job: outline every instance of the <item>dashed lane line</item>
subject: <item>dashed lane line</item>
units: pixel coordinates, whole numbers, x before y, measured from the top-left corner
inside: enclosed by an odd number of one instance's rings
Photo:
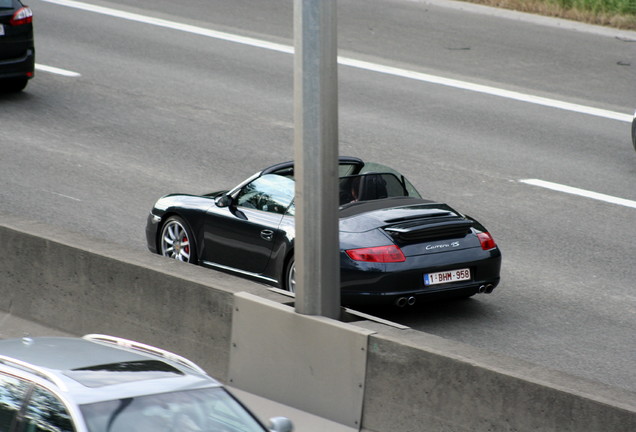
[[[70,77],[78,77],[82,74],[72,71],[51,66],[44,65],[40,64],[35,64],[35,69],[39,71],[46,72],[59,75]]]
[[[632,208],[636,208],[636,201],[626,199],[613,196],[590,191],[573,187],[560,184],[537,179],[522,179],[518,182],[556,191],[593,199]]]

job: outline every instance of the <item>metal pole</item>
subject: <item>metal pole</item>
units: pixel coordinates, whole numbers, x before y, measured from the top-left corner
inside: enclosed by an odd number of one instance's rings
[[[338,134],[336,0],[294,0],[294,33],[295,45],[294,68],[295,167],[296,189],[296,242],[295,246],[296,278],[296,312],[308,315],[319,315],[337,319],[340,315],[340,279],[338,215]]]

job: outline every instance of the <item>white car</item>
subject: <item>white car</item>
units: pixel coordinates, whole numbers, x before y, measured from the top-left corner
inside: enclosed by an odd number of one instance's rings
[[[259,420],[218,382],[209,376],[198,366],[185,358],[161,349],[129,340],[103,335],[87,335],[82,338],[50,337],[0,340],[0,431],[7,432],[29,431],[36,432],[54,431],[59,432],[220,432],[292,432],[293,426],[288,419],[280,417],[271,419],[270,429],[266,429]]]

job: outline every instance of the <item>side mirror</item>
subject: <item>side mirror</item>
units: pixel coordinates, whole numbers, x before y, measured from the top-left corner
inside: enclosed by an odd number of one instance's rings
[[[222,208],[230,206],[232,202],[232,197],[228,195],[224,194],[223,194],[214,201],[217,206]]]
[[[273,432],[293,432],[293,426],[292,421],[285,417],[274,417],[269,420],[270,424],[270,430]]]

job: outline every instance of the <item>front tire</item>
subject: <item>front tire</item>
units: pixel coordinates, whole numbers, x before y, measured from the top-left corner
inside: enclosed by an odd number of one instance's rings
[[[161,230],[159,240],[159,251],[161,255],[181,261],[189,263],[196,263],[196,250],[194,238],[192,233],[188,227],[187,223],[181,218],[176,215],[167,219]]]

